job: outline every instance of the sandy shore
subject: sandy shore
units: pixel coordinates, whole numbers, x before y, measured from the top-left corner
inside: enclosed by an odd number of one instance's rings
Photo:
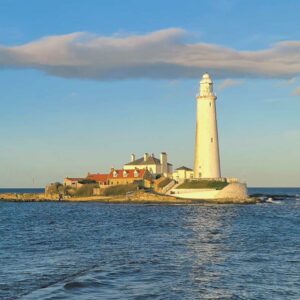
[[[61,201],[68,202],[91,202],[114,203],[132,203],[147,204],[151,203],[155,204],[194,204],[198,203],[231,204],[254,204],[258,202],[257,198],[237,199],[221,199],[205,200],[185,199],[181,199],[170,196],[157,194],[153,193],[137,192],[132,194],[124,196],[125,195],[109,196],[101,196],[79,197],[66,197]],[[58,195],[32,194],[0,194],[0,201],[23,202],[40,202],[53,201],[58,202]]]

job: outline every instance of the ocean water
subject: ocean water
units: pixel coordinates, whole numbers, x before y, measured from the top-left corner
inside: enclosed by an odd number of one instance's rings
[[[43,188],[0,188],[0,194],[11,193],[20,193],[33,194],[44,193],[45,189]]]
[[[300,199],[300,188],[248,188],[248,191],[249,195],[259,194],[272,195],[279,195],[294,196],[298,198],[299,197]]]
[[[297,196],[284,200],[254,205],[149,205],[82,203],[16,203],[0,202],[0,299],[159,299],[300,299],[300,198]],[[287,191],[293,195],[300,194],[300,189]]]

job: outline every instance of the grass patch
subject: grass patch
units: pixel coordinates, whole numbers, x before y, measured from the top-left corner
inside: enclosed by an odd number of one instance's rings
[[[117,185],[108,187],[103,190],[102,195],[106,196],[121,195],[126,195],[126,193],[131,192],[137,191],[138,187],[138,184],[127,184],[125,185]]]
[[[220,190],[227,186],[228,184],[229,183],[220,181],[202,180],[192,180],[190,181],[186,181],[177,187],[177,189],[215,189]]]
[[[93,189],[99,187],[98,184],[86,184],[75,190],[75,191],[73,195],[75,197],[84,197],[93,196]]]

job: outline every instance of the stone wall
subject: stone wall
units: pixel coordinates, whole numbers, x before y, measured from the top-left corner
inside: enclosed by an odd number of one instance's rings
[[[220,190],[218,194],[216,196],[217,198],[221,198],[240,199],[244,199],[248,197],[247,188],[246,184],[240,183],[231,183],[224,188],[225,189]]]
[[[172,189],[171,195],[179,198],[192,199],[204,199],[202,200],[209,199],[245,199],[248,197],[246,184],[240,183],[231,183],[221,190],[211,189]]]

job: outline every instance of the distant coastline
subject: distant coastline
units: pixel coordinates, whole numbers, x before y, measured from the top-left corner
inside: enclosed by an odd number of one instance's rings
[[[12,193],[23,194],[38,194],[43,193],[45,192],[45,188],[0,188],[0,194]]]

